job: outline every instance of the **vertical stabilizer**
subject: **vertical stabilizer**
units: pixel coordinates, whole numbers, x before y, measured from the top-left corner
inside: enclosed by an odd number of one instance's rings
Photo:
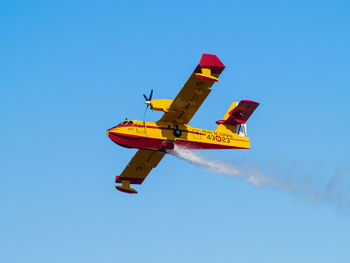
[[[236,133],[237,127],[237,125],[233,125],[219,124],[217,127],[216,132],[234,133]],[[230,116],[230,114],[229,113],[236,107],[238,102],[233,102],[226,113],[222,119],[223,120],[227,120]]]
[[[247,127],[246,123],[249,118],[259,105],[257,102],[248,100],[241,100],[237,106],[237,102],[233,102],[229,109],[226,113],[223,119],[215,122],[218,124],[216,131],[225,132],[230,132],[246,137],[247,135]]]

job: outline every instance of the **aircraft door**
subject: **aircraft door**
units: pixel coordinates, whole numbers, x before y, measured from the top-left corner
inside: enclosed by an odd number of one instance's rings
[[[146,135],[146,126],[145,122],[141,122],[143,123],[138,123],[140,124],[136,125],[136,128],[137,134],[142,135]]]

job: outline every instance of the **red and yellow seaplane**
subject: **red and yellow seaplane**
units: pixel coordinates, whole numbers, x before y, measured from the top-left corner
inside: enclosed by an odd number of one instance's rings
[[[153,89],[148,97],[144,94],[145,104],[153,110],[165,112],[158,122],[150,122],[134,120],[126,120],[111,129],[107,130],[107,134],[112,141],[121,146],[128,148],[135,148],[139,149],[127,166],[119,176],[116,176],[115,182],[122,184],[116,186],[116,189],[126,193],[138,193],[135,189],[131,188],[129,184],[141,184],[152,169],[156,167],[168,150],[172,150],[176,146],[184,147],[188,149],[250,149],[250,143],[246,133],[246,122],[260,103],[248,100],[243,100],[238,103],[234,101],[222,119],[215,122],[218,125],[215,131],[208,130],[191,127],[188,124],[196,112],[209,94],[214,83],[219,81],[219,77],[225,67],[216,55],[207,54],[203,54],[198,65],[174,100],[162,99],[152,99]]]

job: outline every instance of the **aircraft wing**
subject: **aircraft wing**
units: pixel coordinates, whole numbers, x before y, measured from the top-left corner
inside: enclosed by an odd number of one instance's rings
[[[155,168],[161,160],[165,154],[161,152],[153,150],[139,149],[131,160],[127,166],[119,176],[117,176],[115,182],[123,184],[120,186],[116,186],[117,189],[123,192],[130,193],[138,193],[135,189],[130,188],[130,184],[141,184],[154,167]]]
[[[211,91],[210,89],[215,82],[220,80],[217,79],[226,66],[222,63],[216,55],[203,54],[200,61],[198,65],[179,93],[173,101],[170,106],[167,112],[165,112],[161,119],[158,121],[163,122],[174,122],[180,124],[187,124],[191,120],[194,115],[206,98]]]

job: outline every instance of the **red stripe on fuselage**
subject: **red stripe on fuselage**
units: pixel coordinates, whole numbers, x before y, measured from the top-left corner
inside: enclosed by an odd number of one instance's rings
[[[131,127],[148,128],[154,129],[171,130],[175,130],[174,128],[162,127],[156,126],[152,126],[132,124],[122,124],[124,125],[115,126],[119,128],[122,127]],[[206,135],[206,134],[193,131],[185,130],[180,130],[181,132],[192,133],[190,134]]]
[[[161,148],[162,142],[167,139],[162,139],[150,138],[142,136],[125,134],[120,133],[110,132],[109,136],[111,140],[121,146],[128,148],[138,148],[147,149],[160,150]],[[191,149],[237,149],[241,147],[237,147],[226,145],[208,143],[193,141],[188,140],[176,139],[174,143],[179,146],[185,147]]]
[[[164,127],[152,126],[144,126],[147,128],[159,129],[168,130],[176,130],[173,128]],[[192,131],[186,130],[180,130],[181,132],[192,133],[192,134],[205,135],[204,133],[200,133]]]

